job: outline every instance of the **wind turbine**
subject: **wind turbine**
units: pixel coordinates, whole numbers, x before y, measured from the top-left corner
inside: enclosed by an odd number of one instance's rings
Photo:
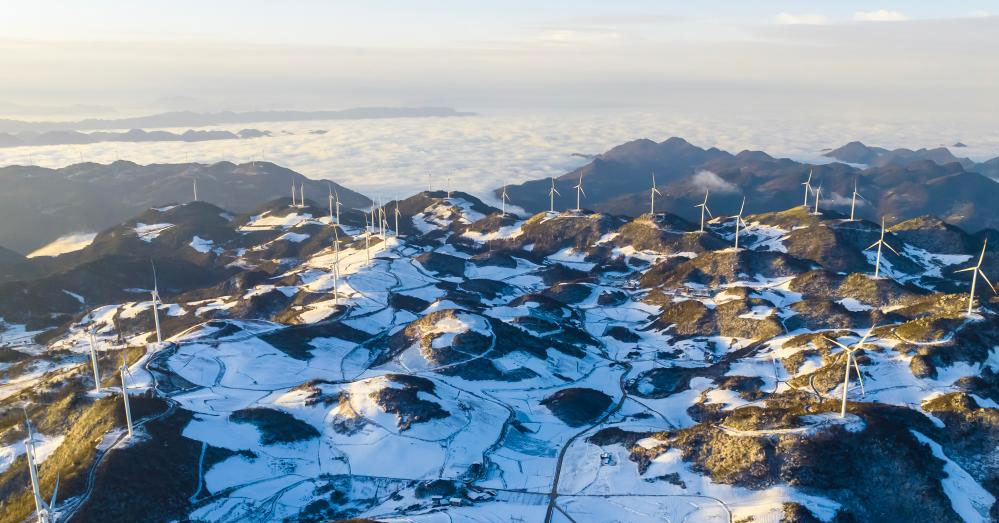
[[[449,175],[446,179],[446,197],[449,201],[451,198],[451,178]]]
[[[332,189],[332,185],[328,184],[329,194],[328,199],[330,222],[332,226],[334,222],[334,198]]]
[[[88,334],[91,360],[95,383],[95,394],[100,394],[100,380],[98,364],[98,360],[95,337],[92,329]]]
[[[508,200],[507,187],[504,185],[502,189],[501,198],[501,217],[505,217],[506,215],[505,207]]]
[[[151,292],[152,309],[156,333],[157,343],[157,348],[162,342],[162,337],[159,318],[158,315],[158,307],[160,303],[160,296],[158,290],[158,284],[154,262],[151,260],[154,283],[154,288]]]
[[[293,180],[291,183],[291,207],[296,207],[296,185]]]
[[[305,207],[304,189],[305,187],[304,181],[303,181],[300,186],[300,207]]]
[[[739,238],[741,226],[745,225],[748,229],[748,225],[746,225],[742,217],[744,210],[745,202],[745,198],[744,196],[738,215],[734,217],[736,219],[736,223],[735,242],[734,247],[737,251],[739,248]]]
[[[193,197],[194,197],[193,201],[197,202],[198,200],[198,194],[197,179],[198,178],[194,177],[192,178],[193,184]]]
[[[338,194],[338,191],[334,191],[335,199],[336,219],[336,223],[339,227],[341,223],[340,220],[340,209],[341,205]]]
[[[133,427],[129,401],[126,377],[126,374],[131,375],[126,363],[124,351],[123,350],[122,359],[122,365],[120,369],[120,373],[122,388],[123,401],[129,438],[133,437]]]
[[[704,201],[700,204],[695,205],[695,208],[701,208],[700,232],[704,232],[705,218],[705,212],[708,216],[713,217],[713,216],[707,206],[708,198],[709,194],[709,190],[706,190]]]
[[[882,227],[880,239],[865,249],[868,250],[876,246],[878,246],[876,264],[876,268],[874,277],[878,278],[879,275],[880,263],[882,252],[882,246],[887,248],[897,255],[899,253],[884,240],[886,231],[885,222],[884,218],[882,218]]]
[[[363,213],[365,221],[365,243],[366,263],[370,265],[370,230],[368,224],[368,217],[367,213]]]
[[[980,275],[986,282],[993,291],[995,293],[999,294],[994,286],[989,280],[985,274],[981,269],[984,259],[987,243],[987,239],[986,239],[978,262],[975,266],[955,271],[955,273],[966,272],[972,272],[973,276],[969,296],[968,310],[967,314],[970,316],[973,312],[973,308],[977,278]]]
[[[809,172],[808,179],[802,184],[804,187],[804,202],[803,206],[807,209],[808,205],[808,196],[811,189],[810,183],[812,178],[812,168]]]
[[[550,213],[554,213],[554,195],[560,195],[555,186],[555,182],[553,176],[551,179],[551,188],[549,192],[550,200]]]
[[[29,470],[29,475],[32,487],[33,496],[36,508],[37,523],[54,523],[53,513],[56,503],[59,481],[58,475],[53,490],[53,494],[51,499],[48,503],[42,498],[36,460],[36,453],[34,445],[34,434],[26,412],[25,413],[25,424],[27,429],[28,435],[25,441],[25,452]]]
[[[338,287],[339,257],[339,239],[337,229],[337,227],[334,227],[334,255],[333,272],[334,282],[333,286],[334,304],[339,305]]]
[[[650,193],[651,197],[650,215],[653,216],[655,215],[654,205],[655,203],[655,195],[658,194],[661,196],[662,194],[656,187],[654,171],[651,173],[652,179],[652,184]]]
[[[815,190],[815,201],[814,210],[813,214],[817,214],[816,215],[820,214],[819,210],[819,206],[820,196],[822,185],[820,184]]]
[[[862,396],[866,397],[866,393],[864,389],[862,375],[853,353],[857,350],[861,349],[874,330],[876,326],[868,331],[857,344],[851,346],[847,346],[837,341],[827,337],[825,339],[844,349],[846,356],[846,368],[844,378],[840,417],[845,417],[849,382],[850,364],[852,362],[857,374],[861,388]]]
[[[852,194],[851,207],[850,221],[855,221],[855,213],[856,201],[858,197],[866,201],[858,191],[858,180],[855,179],[855,185],[854,190]]]
[[[579,181],[577,185],[574,187],[577,191],[577,205],[575,211],[580,213],[581,209],[581,196],[585,196],[585,192],[583,191],[582,182],[582,173],[580,173]]]
[[[397,239],[399,235],[399,217],[401,213],[399,209],[399,203],[397,198],[394,212],[395,226],[395,235]]]

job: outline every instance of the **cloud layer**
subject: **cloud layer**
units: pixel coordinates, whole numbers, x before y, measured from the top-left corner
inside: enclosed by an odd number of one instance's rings
[[[563,174],[589,161],[572,153],[597,154],[626,141],[645,137],[660,141],[677,135],[703,147],[716,146],[734,153],[746,149],[763,150],[776,156],[822,161],[821,151],[857,139],[869,144],[890,147],[933,147],[963,141],[970,146],[953,152],[980,160],[999,155],[999,131],[989,122],[951,121],[945,124],[930,120],[887,123],[877,118],[806,116],[799,119],[743,118],[705,113],[685,117],[676,112],[644,112],[610,110],[595,112],[538,112],[449,118],[247,124],[276,134],[273,138],[203,142],[113,143],[0,149],[0,165],[32,163],[54,168],[82,161],[108,163],[120,158],[143,164],[162,163],[268,160],[315,178],[331,179],[372,196],[403,196],[426,188],[428,171],[436,187],[444,187],[446,178],[451,176],[453,187],[481,195],[504,184]],[[307,133],[315,128],[329,131],[322,135]],[[239,128],[219,127],[233,132]]]

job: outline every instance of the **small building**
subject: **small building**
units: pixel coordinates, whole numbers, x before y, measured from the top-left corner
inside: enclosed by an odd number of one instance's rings
[[[614,455],[608,452],[604,452],[600,454],[600,460],[602,465],[612,466],[616,464],[614,457]]]

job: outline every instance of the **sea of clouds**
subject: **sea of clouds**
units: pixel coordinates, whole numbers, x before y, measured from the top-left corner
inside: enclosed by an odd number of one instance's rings
[[[236,131],[247,127],[271,131],[274,137],[200,142],[105,143],[11,148],[0,149],[0,165],[25,164],[59,167],[82,161],[107,163],[121,158],[142,164],[159,163],[267,160],[314,178],[331,179],[368,195],[389,198],[408,195],[432,185],[436,189],[462,190],[493,200],[489,191],[502,185],[562,174],[590,161],[581,155],[597,154],[628,140],[646,138],[661,141],[676,135],[702,147],[714,146],[733,152],[746,149],[763,150],[773,155],[820,162],[822,151],[855,140],[886,147],[935,147],[961,141],[969,146],[951,150],[959,156],[968,156],[978,161],[999,155],[999,129],[985,125],[931,122],[880,122],[867,119],[809,120],[680,116],[653,111],[593,111],[484,114],[466,117],[297,122],[270,122],[257,124],[216,126],[209,128]],[[313,130],[325,130],[326,134],[309,134]],[[187,129],[167,129],[179,133]]]

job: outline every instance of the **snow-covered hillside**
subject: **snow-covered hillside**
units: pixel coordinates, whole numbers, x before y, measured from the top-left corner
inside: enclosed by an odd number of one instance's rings
[[[165,289],[156,310],[165,340],[157,344],[149,290],[123,289],[129,300],[108,302],[82,295],[86,310],[48,331],[26,324],[7,324],[0,356],[0,494],[6,507],[0,522],[23,520],[33,511],[23,452],[20,407],[25,406],[46,445],[40,485],[48,493],[61,474],[59,521],[331,521],[354,518],[382,521],[680,522],[994,521],[999,490],[999,307],[986,286],[967,315],[969,275],[953,271],[972,263],[973,252],[934,252],[890,234],[877,280],[868,246],[880,236],[880,225],[792,209],[750,217],[736,251],[733,220],[715,219],[704,231],[670,214],[630,219],[582,211],[506,217],[465,193],[425,192],[375,211],[335,217],[328,209],[274,204],[255,213],[213,222],[210,230],[183,221],[183,204],[156,222],[121,226],[122,248],[98,239],[79,256],[118,256],[116,249],[150,249],[161,259],[177,255],[218,277]],[[118,369],[125,358],[136,426],[133,438],[125,436]],[[89,353],[92,332],[104,388],[96,393]],[[996,251],[987,251],[986,273],[996,264]]]

